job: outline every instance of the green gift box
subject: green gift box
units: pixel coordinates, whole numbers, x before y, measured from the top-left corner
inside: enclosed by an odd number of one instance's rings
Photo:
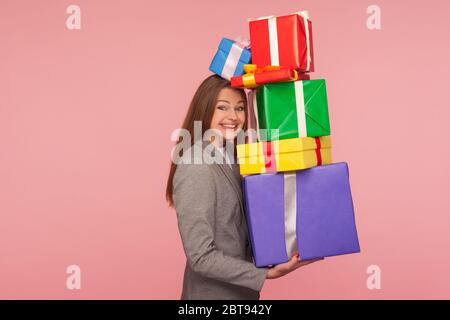
[[[326,88],[325,80],[321,79],[319,80],[309,80],[279,83],[271,83],[263,85],[258,88],[253,96],[253,106],[255,113],[257,124],[258,134],[260,141],[268,141],[307,137],[317,137],[330,135],[330,129]],[[261,129],[266,129],[266,135],[262,134]]]

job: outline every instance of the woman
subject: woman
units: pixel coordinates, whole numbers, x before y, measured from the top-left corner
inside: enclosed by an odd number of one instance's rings
[[[201,142],[201,151],[212,150],[211,156],[230,154],[234,163],[194,164],[192,148],[183,153],[183,164],[172,163],[166,191],[166,197],[170,205],[176,209],[180,234],[187,259],[184,275],[183,289],[181,299],[258,299],[265,280],[277,278],[314,261],[298,262],[298,254],[293,256],[289,262],[269,268],[256,268],[252,262],[252,257],[244,211],[239,168],[236,163],[234,146],[232,152],[223,151],[223,136],[227,141],[235,140],[238,133],[242,130],[246,130],[247,108],[246,94],[243,90],[231,88],[228,81],[214,75],[204,80],[194,95],[182,127],[190,133],[190,146],[200,142],[194,135],[194,121],[201,121],[203,139],[207,129],[214,129],[219,135]]]

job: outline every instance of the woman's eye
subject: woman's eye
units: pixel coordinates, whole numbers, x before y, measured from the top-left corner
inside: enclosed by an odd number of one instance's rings
[[[238,107],[235,109],[238,111],[244,111],[244,107],[242,106]]]
[[[218,106],[217,108],[220,110],[225,111],[226,109],[226,107],[224,106]]]

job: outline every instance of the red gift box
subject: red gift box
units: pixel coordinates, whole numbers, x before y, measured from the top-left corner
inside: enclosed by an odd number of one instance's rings
[[[287,68],[282,68],[277,70],[269,70],[267,71],[263,70],[245,74],[241,76],[236,76],[231,78],[231,86],[241,88],[254,88],[260,85],[268,83],[279,82],[283,82],[301,80],[309,80],[310,78],[309,74],[302,73],[298,73],[296,70]]]
[[[295,69],[301,72],[310,72],[314,71],[313,47],[312,34],[312,24],[306,11],[296,13],[283,16],[277,16],[263,17],[249,20],[252,56],[252,63],[262,67],[268,65],[285,67]]]

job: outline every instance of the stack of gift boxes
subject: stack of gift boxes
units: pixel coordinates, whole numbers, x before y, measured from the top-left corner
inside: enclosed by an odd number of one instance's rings
[[[257,140],[236,146],[243,183],[247,222],[256,266],[263,267],[286,262],[297,251],[301,260],[305,260],[354,253],[360,250],[355,222],[347,163],[331,163],[331,142],[326,85],[324,79],[310,80],[310,73],[314,71],[312,24],[307,11],[293,14],[249,19],[251,51],[247,44],[223,38],[209,69],[231,82],[231,87],[248,88],[249,124],[257,131]]]

